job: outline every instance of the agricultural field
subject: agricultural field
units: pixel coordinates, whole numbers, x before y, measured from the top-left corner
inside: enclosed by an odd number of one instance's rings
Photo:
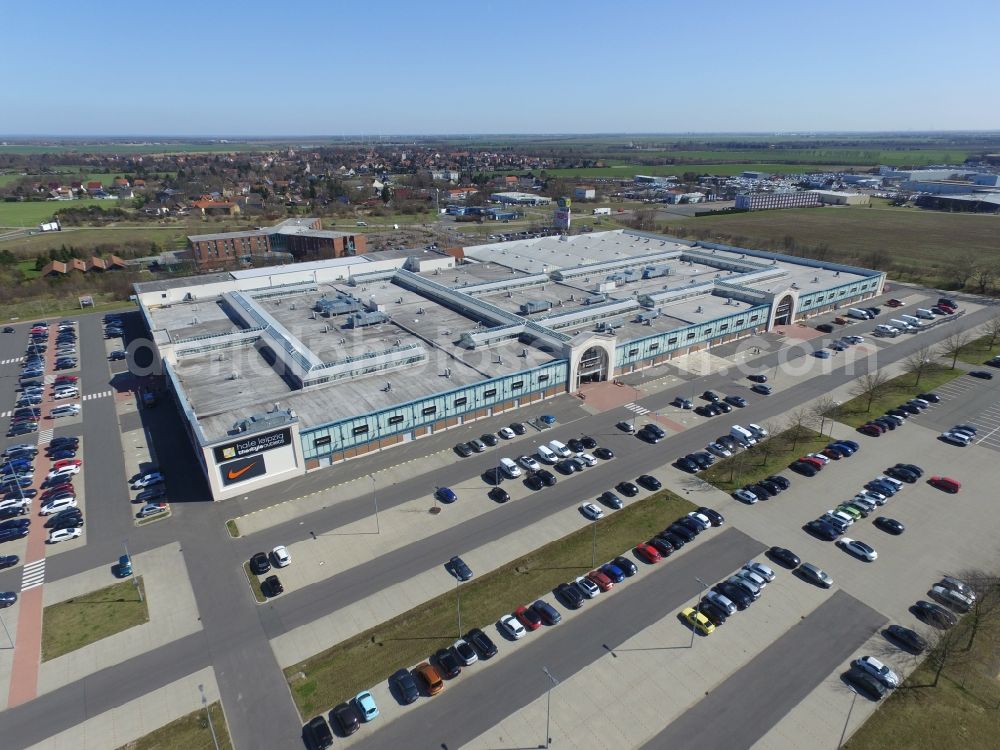
[[[680,176],[687,172],[725,176],[738,175],[744,171],[763,171],[769,173],[801,173],[819,171],[867,171],[872,165],[844,163],[820,167],[815,164],[791,163],[782,164],[770,163],[703,163],[695,164],[684,163],[668,165],[649,165],[621,164],[597,168],[546,169],[546,175],[556,177],[631,179],[637,174],[657,176]]]
[[[0,227],[34,227],[41,222],[51,220],[55,212],[61,209],[70,207],[77,208],[84,208],[95,205],[104,208],[114,208],[119,204],[114,200],[86,199],[69,201],[8,202],[0,202]]]

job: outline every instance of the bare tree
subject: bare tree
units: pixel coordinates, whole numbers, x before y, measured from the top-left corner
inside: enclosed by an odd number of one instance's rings
[[[958,357],[968,349],[972,339],[971,334],[967,331],[958,331],[941,342],[939,349],[940,356],[951,359],[951,369],[955,369]]]
[[[971,651],[978,634],[996,631],[1000,626],[1000,579],[994,574],[978,569],[969,569],[958,572],[957,577],[967,583],[976,595],[972,607],[963,620],[969,632],[969,637],[963,651]]]
[[[951,628],[939,634],[928,654],[927,660],[934,670],[934,678],[928,687],[937,687],[941,676],[946,668],[959,666],[967,659],[966,653],[959,648],[959,629]]]
[[[963,288],[971,277],[978,263],[978,258],[975,252],[971,250],[965,250],[956,257],[953,262],[948,264],[945,271],[949,279],[957,289]]]
[[[979,264],[975,266],[972,275],[972,280],[976,287],[979,294],[985,295],[991,288],[996,277],[996,266],[989,264]]]
[[[877,370],[863,375],[855,385],[851,392],[853,396],[866,399],[866,413],[870,412],[873,402],[887,392],[889,378],[884,372]]]
[[[923,346],[905,358],[902,364],[903,373],[914,376],[914,386],[918,386],[922,376],[931,370],[935,365],[934,356],[931,347],[927,346]]]
[[[819,419],[820,423],[819,431],[821,435],[824,434],[826,423],[829,420],[831,424],[831,435],[832,433],[832,424],[838,413],[840,404],[829,396],[825,396],[816,400],[812,407],[813,420]]]
[[[984,337],[988,340],[988,349],[991,350],[1000,338],[1000,316],[995,316],[986,322],[983,326]]]
[[[815,423],[815,415],[811,410],[805,407],[802,407],[790,413],[787,419],[787,427],[786,432],[790,435],[792,443],[791,450],[794,451],[798,443],[804,436],[804,432]]]

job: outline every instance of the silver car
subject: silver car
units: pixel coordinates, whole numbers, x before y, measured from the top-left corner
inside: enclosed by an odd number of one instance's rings
[[[938,600],[943,602],[953,609],[960,612],[967,612],[972,608],[974,601],[968,597],[954,590],[941,585],[934,585],[931,590],[931,595]]]
[[[833,585],[833,581],[832,577],[816,565],[809,563],[803,563],[799,566],[798,570],[802,575],[815,583],[825,588],[829,588]]]
[[[949,589],[953,590],[974,601],[976,600],[976,593],[969,584],[956,578],[949,576],[944,576],[941,580],[939,585]]]
[[[706,599],[722,609],[729,615],[734,615],[737,611],[737,606],[727,597],[711,589],[705,596]]]
[[[752,572],[764,579],[767,582],[772,582],[775,578],[775,573],[770,567],[762,563],[754,561],[751,561],[744,565],[744,569]]]

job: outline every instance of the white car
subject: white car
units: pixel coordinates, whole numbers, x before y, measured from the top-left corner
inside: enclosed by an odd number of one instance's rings
[[[580,504],[580,511],[588,518],[595,521],[601,518],[603,518],[604,514],[603,510],[593,503],[588,503]]]
[[[54,419],[69,416],[75,416],[79,414],[81,410],[80,404],[70,404],[54,408],[50,413],[50,417]]]
[[[579,453],[576,457],[585,463],[589,467],[594,467],[597,463],[597,459],[590,454],[585,452],[583,453]]]
[[[749,504],[754,504],[758,502],[758,497],[753,493],[747,490],[741,488],[734,491],[732,494],[735,498]]]
[[[574,580],[576,584],[587,598],[594,598],[600,594],[600,588],[595,583],[585,576],[581,576]]]
[[[968,434],[950,431],[941,434],[940,438],[945,441],[950,443],[964,447],[968,446],[972,442],[972,438]]]
[[[530,471],[536,471],[540,469],[540,464],[533,458],[527,455],[523,455],[518,458],[518,462],[526,469]]]
[[[752,572],[759,576],[766,582],[773,582],[775,578],[775,573],[770,567],[762,563],[754,561],[751,561],[744,565],[744,569]]]
[[[711,528],[711,522],[709,518],[701,513],[697,512],[689,512],[686,516],[700,526],[703,531]]]
[[[150,486],[163,482],[164,478],[161,472],[151,472],[140,477],[133,482],[131,486],[133,490],[143,489]]]
[[[31,503],[28,499],[14,498],[0,501],[0,511],[4,511],[10,509],[23,509]]]
[[[863,559],[869,562],[875,561],[878,556],[876,551],[869,545],[861,541],[845,537],[842,537],[836,541],[836,544],[850,553]]]
[[[499,430],[498,433],[499,436],[504,439],[514,439],[515,435],[514,431],[508,427],[504,427]]]
[[[512,615],[508,614],[501,617],[499,621],[499,625],[503,631],[507,633],[512,639],[517,640],[523,638],[527,632],[523,625]]]
[[[757,424],[751,423],[746,427],[759,439],[766,437],[770,434],[767,429]]]
[[[288,566],[292,560],[286,546],[280,545],[274,548],[271,554],[275,567],[282,568]]]
[[[859,495],[860,497],[874,501],[877,505],[881,506],[886,504],[888,500],[888,497],[881,493],[873,490],[863,490]]]
[[[707,451],[719,457],[724,458],[732,456],[732,452],[718,442],[711,442],[706,447]]]
[[[859,344],[864,343],[864,337],[859,335],[853,335],[846,337],[849,340],[854,344]]]
[[[50,471],[46,477],[45,481],[50,483],[54,480],[61,479],[66,479],[80,472],[80,466],[68,465],[55,470]]]
[[[79,391],[75,388],[70,389],[66,389],[58,390],[53,393],[53,398],[59,400],[57,399],[74,398],[79,398]]]
[[[899,676],[884,663],[872,656],[864,656],[854,661],[854,665],[870,674],[884,684],[887,688],[896,688],[899,684]]]
[[[832,460],[828,457],[820,453],[810,453],[807,457],[813,458],[820,461],[824,465],[828,464]]]
[[[64,541],[79,538],[82,534],[82,528],[66,528],[52,531],[49,533],[48,543],[53,544]]]
[[[39,510],[40,515],[51,515],[67,508],[76,508],[78,505],[75,497],[65,497],[43,504]]]

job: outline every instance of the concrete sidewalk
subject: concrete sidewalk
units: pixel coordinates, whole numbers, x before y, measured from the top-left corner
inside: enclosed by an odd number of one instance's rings
[[[161,688],[142,695],[112,710],[90,718],[73,728],[62,732],[31,746],[26,750],[113,750],[138,739],[187,714],[202,708],[202,688],[208,705],[220,699],[213,668],[206,668]]]
[[[98,641],[54,659],[42,662],[39,671],[38,694],[51,691],[100,670],[126,661],[145,652],[198,631],[202,627],[180,545],[175,543],[133,556],[134,573],[142,577],[149,611],[149,621]],[[108,560],[108,567],[95,569],[48,584],[44,591],[44,605],[47,606],[106,587],[116,582],[110,567],[118,560]]]

